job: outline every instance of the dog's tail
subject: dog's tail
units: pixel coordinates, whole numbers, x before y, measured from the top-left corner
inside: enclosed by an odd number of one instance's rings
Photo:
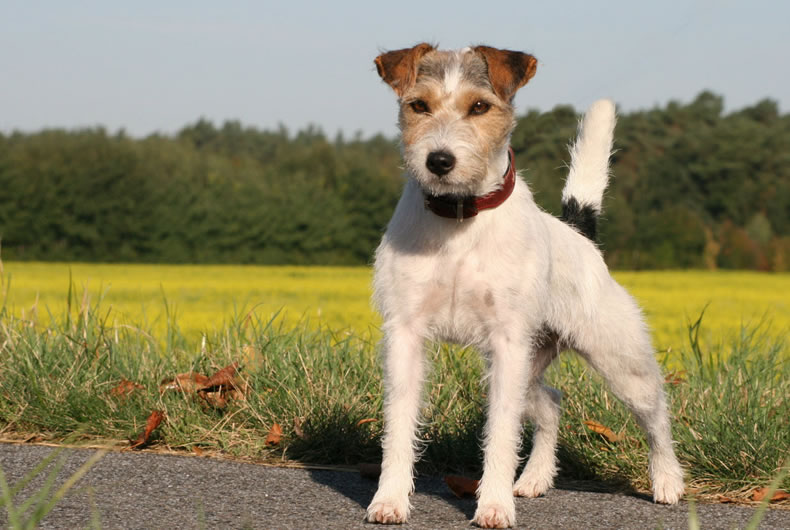
[[[574,227],[591,240],[595,240],[597,224],[597,220],[601,212],[603,194],[607,186],[609,177],[609,158],[612,150],[613,132],[615,124],[615,107],[612,101],[603,98],[592,104],[579,124],[577,141],[570,147],[571,163],[569,174],[562,195],[562,220]]]

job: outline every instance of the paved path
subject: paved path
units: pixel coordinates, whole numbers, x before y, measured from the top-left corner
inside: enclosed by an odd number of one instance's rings
[[[383,528],[363,523],[364,508],[372,497],[376,483],[351,472],[279,468],[204,458],[143,453],[108,453],[43,521],[41,528],[86,528],[97,513],[103,528],[343,528]],[[658,528],[688,528],[688,504],[671,507],[659,506],[639,497],[555,489],[542,499],[516,499],[518,526],[522,528],[636,528],[642,530]],[[414,508],[410,522],[405,528],[470,528],[468,521],[474,510],[473,499],[456,499],[439,478],[418,479],[413,502]],[[48,447],[0,444],[0,463],[8,481],[13,484],[54,449]],[[747,507],[720,505],[699,505],[698,509],[702,529],[743,528],[755,510]],[[94,453],[90,450],[68,449],[61,453],[66,462],[58,478],[61,483]],[[760,528],[790,529],[790,511],[769,509]],[[38,488],[44,477],[16,496],[17,505]],[[0,527],[5,527],[8,515],[0,508]]]

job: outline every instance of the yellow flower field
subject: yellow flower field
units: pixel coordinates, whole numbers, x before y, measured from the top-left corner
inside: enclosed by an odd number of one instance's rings
[[[64,315],[70,274],[79,301],[100,302],[112,323],[135,325],[160,333],[166,326],[165,300],[180,329],[193,340],[220,327],[232,317],[253,311],[265,319],[279,312],[288,325],[306,321],[311,327],[321,323],[337,330],[350,330],[362,334],[377,334],[378,318],[369,306],[371,269],[363,267],[333,267],[81,264],[4,262],[2,291],[7,309],[13,314],[45,324],[52,314],[56,319]],[[615,275],[639,301],[646,313],[657,349],[673,351],[686,345],[686,322],[695,320],[707,303],[703,338],[707,341],[720,341],[738,330],[741,323],[755,323],[766,317],[773,335],[785,334],[790,328],[790,274],[771,274],[747,272],[661,271],[657,272],[619,272]]]

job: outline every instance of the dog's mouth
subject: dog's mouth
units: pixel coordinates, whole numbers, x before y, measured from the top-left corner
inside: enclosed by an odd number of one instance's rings
[[[471,197],[475,195],[475,189],[485,175],[470,174],[457,164],[455,157],[449,160],[441,154],[439,160],[430,160],[430,156],[423,167],[416,168],[412,172],[423,192],[427,196],[437,196],[457,198]],[[430,169],[432,164],[435,169]]]
[[[454,182],[452,178],[444,178],[440,179],[431,174],[428,179],[416,178],[417,182],[426,197],[440,197],[455,201],[462,199],[473,197],[476,195],[472,185],[465,183]]]
[[[484,194],[466,193],[458,193],[454,191],[447,193],[436,193],[428,192],[423,188],[425,207],[441,217],[455,218],[460,221],[466,218],[476,216],[479,211],[483,209],[495,208],[502,204],[511,194],[515,186],[514,155],[512,149],[508,149],[508,164],[502,179],[501,187]]]
[[[464,149],[451,149],[439,142],[430,142],[430,147],[424,142],[420,144],[405,146],[403,157],[407,170],[418,184],[426,196],[444,196],[448,195],[462,197],[474,196],[478,193],[481,184],[486,178],[487,166],[484,159],[479,160]]]

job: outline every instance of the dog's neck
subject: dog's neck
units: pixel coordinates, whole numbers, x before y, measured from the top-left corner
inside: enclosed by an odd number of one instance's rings
[[[441,217],[455,219],[460,222],[468,218],[475,217],[480,211],[498,207],[511,195],[515,186],[515,173],[514,154],[512,148],[508,147],[507,152],[507,167],[501,180],[501,185],[495,190],[483,195],[477,196],[442,195],[430,195],[424,194],[424,203],[426,209]]]

